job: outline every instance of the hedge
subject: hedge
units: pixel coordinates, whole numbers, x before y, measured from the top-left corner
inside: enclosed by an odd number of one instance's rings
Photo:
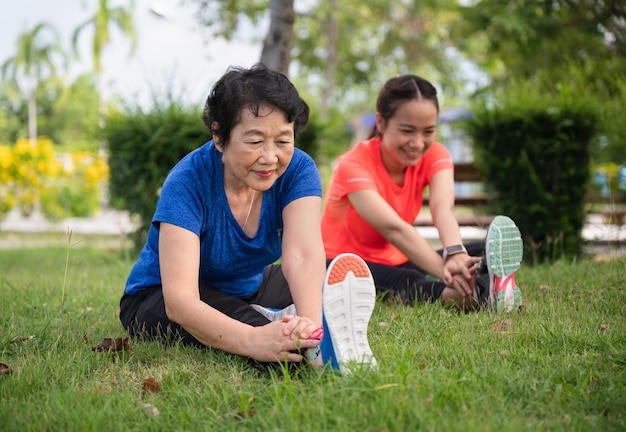
[[[573,92],[542,92],[537,88],[522,86],[479,101],[473,109],[473,117],[464,126],[473,139],[475,164],[485,176],[486,186],[494,195],[492,212],[509,215],[518,224],[524,240],[526,254],[535,262],[550,261],[565,257],[573,257],[581,253],[583,243],[581,233],[585,220],[584,199],[590,177],[590,150],[596,130],[597,116],[592,104]]]

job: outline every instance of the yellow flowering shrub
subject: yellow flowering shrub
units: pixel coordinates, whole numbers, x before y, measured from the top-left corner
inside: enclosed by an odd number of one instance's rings
[[[13,157],[11,148],[0,144],[0,184],[6,184],[10,178],[9,171],[13,164]]]
[[[12,148],[0,145],[0,218],[16,205],[25,216],[30,215],[36,206],[40,205],[43,215],[53,220],[69,216],[91,216],[99,207],[103,189],[109,178],[109,167],[104,157],[84,151],[61,155],[55,153],[52,141],[46,138],[39,138],[33,146],[28,139],[19,139]]]
[[[17,141],[13,148],[13,162],[9,172],[12,177],[14,188],[16,203],[19,207],[21,212],[26,216],[30,215],[39,201],[42,190],[48,180],[55,177],[58,173],[60,169],[60,164],[55,159],[54,150],[52,141],[46,138],[41,138],[36,141],[34,146],[28,139],[21,139]]]
[[[67,215],[82,217],[91,216],[99,207],[104,184],[109,180],[109,167],[104,157],[85,151],[80,151],[66,154],[63,161],[61,175],[56,178],[43,193],[41,200],[42,210],[49,219],[57,219]]]
[[[6,146],[0,145],[0,220],[12,209],[15,204],[14,189],[11,181],[12,177],[10,171],[13,165],[13,156],[11,148]]]

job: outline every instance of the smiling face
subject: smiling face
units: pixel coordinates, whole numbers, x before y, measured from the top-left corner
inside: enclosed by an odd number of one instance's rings
[[[224,182],[227,188],[237,189],[250,188],[259,191],[268,190],[285,171],[293,156],[294,150],[294,123],[289,123],[284,111],[264,105],[259,107],[259,112],[257,117],[246,108],[241,111],[241,121],[232,129],[229,141],[225,146],[217,145],[218,150],[223,153],[222,162],[224,166]]]
[[[387,169],[392,175],[404,172],[407,166],[415,166],[435,140],[438,112],[436,105],[432,100],[424,99],[412,99],[399,106],[392,117],[387,120],[383,119],[380,114],[376,113],[376,125],[382,136],[381,148],[383,161]]]

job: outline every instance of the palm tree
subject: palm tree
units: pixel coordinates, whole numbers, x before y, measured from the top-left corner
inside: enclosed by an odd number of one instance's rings
[[[12,82],[13,86],[21,93],[26,94],[28,98],[28,133],[31,144],[35,145],[37,138],[37,111],[36,94],[40,82],[55,77],[57,73],[55,59],[60,56],[64,65],[65,54],[61,46],[59,34],[53,26],[45,22],[37,25],[30,31],[26,31],[19,36],[16,54],[5,61],[2,65],[2,78]]]
[[[93,62],[92,70],[96,77],[96,86],[99,97],[100,127],[103,127],[103,107],[101,95],[101,81],[103,69],[102,64],[102,57],[103,51],[110,42],[110,26],[113,24],[119,28],[123,34],[130,39],[131,45],[131,56],[136,48],[136,35],[132,12],[136,1],[131,0],[128,9],[120,6],[111,7],[109,0],[98,0],[98,8],[95,14],[77,27],[72,36],[72,46],[76,55],[78,52],[78,38],[85,28],[93,28],[92,50]],[[101,142],[100,147],[101,156],[105,154],[104,146]]]
[[[72,44],[75,53],[77,53],[78,40],[84,29],[89,28],[93,29],[92,49],[93,63],[93,71],[99,80],[102,73],[102,54],[104,49],[110,42],[110,28],[112,23],[118,27],[124,35],[130,39],[131,45],[131,55],[136,47],[136,35],[132,12],[134,8],[134,0],[131,0],[128,8],[119,6],[115,7],[111,7],[110,0],[98,0],[98,9],[95,14],[77,27],[73,34],[72,40]]]

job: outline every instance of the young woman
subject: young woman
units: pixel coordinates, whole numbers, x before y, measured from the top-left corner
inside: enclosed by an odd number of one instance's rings
[[[322,232],[327,259],[331,259],[343,252],[355,253],[366,261],[372,272],[377,291],[410,304],[420,301],[438,300],[465,308],[475,308],[479,296],[486,298],[489,294],[495,307],[496,292],[504,286],[495,286],[495,277],[485,270],[482,287],[476,287],[475,278],[483,250],[483,244],[474,245],[469,251],[463,244],[458,223],[453,213],[454,203],[454,190],[453,163],[449,150],[435,140],[439,107],[436,88],[425,79],[414,75],[405,75],[390,79],[381,89],[377,100],[375,133],[370,139],[360,142],[339,158],[327,193],[322,222]],[[429,205],[434,225],[438,231],[443,250],[438,252],[418,233],[413,224],[422,206],[422,195],[429,187]],[[502,241],[506,246],[503,251],[493,247],[487,261],[499,262],[502,253],[510,255],[517,266],[507,267],[506,275],[511,277],[521,260],[521,240],[514,224]],[[512,277],[507,280],[508,305],[514,296],[521,306],[521,297]],[[511,226],[512,220],[500,216],[496,223]],[[494,237],[498,230],[490,230]]]
[[[120,320],[131,336],[139,338],[179,339],[184,343],[216,348],[263,362],[302,362],[306,349],[316,352],[323,336],[322,309],[322,288],[325,281],[326,265],[320,229],[321,185],[317,168],[309,156],[294,147],[295,136],[308,122],[309,108],[286,77],[259,64],[249,69],[232,68],[216,83],[206,101],[203,119],[214,138],[186,156],[172,169],[163,185],[146,244],[128,277],[121,303]],[[333,278],[333,286],[349,286],[355,274],[361,272],[359,287],[367,294],[369,273],[364,274],[365,264],[343,257],[348,270]],[[269,266],[281,257],[285,281],[276,277],[276,267]],[[281,310],[290,306],[293,314],[271,314],[272,309]],[[346,338],[349,342],[364,335],[348,334]],[[336,331],[337,327],[329,318],[328,327]],[[335,350],[345,350],[345,346],[335,346]],[[376,297],[371,283],[371,298]]]

